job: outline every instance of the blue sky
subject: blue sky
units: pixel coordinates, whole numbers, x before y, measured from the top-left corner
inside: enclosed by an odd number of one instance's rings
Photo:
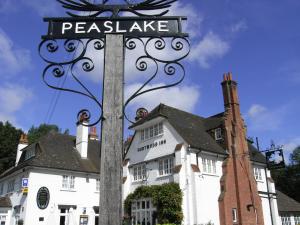
[[[232,71],[234,79],[239,83],[239,93],[242,113],[248,127],[248,136],[259,137],[262,148],[268,148],[272,139],[277,144],[283,144],[287,153],[300,144],[299,120],[300,110],[300,41],[300,2],[296,0],[287,0],[283,1],[275,0],[179,0],[171,9],[170,15],[180,15],[189,17],[186,30],[190,35],[192,49],[191,53],[184,63],[187,74],[185,81],[178,87],[168,90],[155,93],[142,97],[129,108],[129,112],[135,111],[138,106],[145,106],[150,109],[161,102],[204,116],[212,115],[223,111],[223,102],[220,83],[223,73]],[[42,17],[65,16],[65,12],[55,0],[0,0],[0,7],[0,106],[0,121],[8,120],[18,127],[27,130],[33,125],[38,125],[45,122],[57,124],[63,129],[69,128],[73,135],[75,131],[76,114],[81,107],[92,107],[94,113],[98,112],[94,106],[85,99],[70,94],[60,93],[55,109],[51,114],[54,98],[58,93],[46,87],[42,80],[42,71],[45,65],[38,55],[38,46],[41,40],[41,35],[46,34],[47,24],[43,22]],[[101,73],[93,73],[87,76],[82,76],[83,81],[96,93],[101,93]],[[126,93],[135,87],[141,82],[141,78],[129,68],[127,68],[126,81]],[[66,85],[71,85],[71,81],[67,78]],[[100,54],[99,61],[104,58]],[[157,83],[165,83],[163,79]]]

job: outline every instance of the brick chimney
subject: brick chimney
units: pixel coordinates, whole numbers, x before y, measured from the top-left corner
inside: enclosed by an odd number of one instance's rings
[[[97,134],[97,128],[96,127],[92,127],[90,128],[89,139],[92,140],[99,140],[99,138]]]
[[[224,74],[224,78],[222,83],[225,111],[224,128],[225,126],[225,145],[228,151],[229,155],[223,164],[223,175],[220,181],[221,191],[219,198],[220,224],[225,225],[233,224],[242,225],[264,225],[261,199],[260,199],[257,189],[256,181],[253,174],[253,170],[251,165],[244,121],[241,116],[237,88],[237,83],[232,78],[232,73],[227,74]]]
[[[17,150],[16,159],[15,166],[17,166],[19,161],[22,154],[22,150],[26,147],[28,146],[28,139],[26,134],[21,134],[21,135],[18,146],[17,145]]]
[[[81,158],[87,158],[88,144],[89,134],[89,130],[87,126],[89,122],[88,117],[88,116],[84,111],[80,116],[79,122],[77,124],[76,143],[76,148],[79,153],[81,156]]]

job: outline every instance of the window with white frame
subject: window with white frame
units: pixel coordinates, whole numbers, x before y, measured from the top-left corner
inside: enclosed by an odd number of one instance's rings
[[[96,179],[96,191],[99,192],[100,190],[100,179]]]
[[[4,184],[2,184],[4,183],[0,184],[0,195],[2,195],[4,190],[3,191],[4,187]]]
[[[300,215],[296,215],[295,214],[294,219],[296,225],[300,225]]]
[[[131,206],[132,225],[155,225],[156,223],[156,217],[155,219],[156,212],[155,214],[156,209],[153,206],[151,199],[143,199],[139,200],[133,201]]]
[[[21,190],[22,186],[22,178],[18,178],[15,185],[15,190],[17,191]]]
[[[215,176],[216,172],[216,160],[206,158],[202,158],[202,160],[203,172],[209,174],[214,174]]]
[[[74,206],[67,206],[69,205],[60,206],[60,205],[58,206],[59,210],[59,225],[65,225],[69,224],[69,222],[71,218],[69,217],[73,217],[74,220],[73,210]]]
[[[282,215],[281,217],[282,225],[292,225],[290,215]]]
[[[233,222],[237,222],[238,221],[237,216],[237,210],[238,209],[234,208],[232,210],[232,216]]]
[[[141,129],[140,135],[141,133],[141,139],[142,141],[147,140],[160,135],[163,134],[163,123],[161,122],[159,123],[149,127],[142,130]]]
[[[74,190],[75,186],[75,176],[63,175],[62,184],[62,188],[68,190]]]
[[[254,176],[256,180],[261,181],[262,181],[262,178],[261,169],[255,167],[253,168],[254,172]]]
[[[159,160],[159,176],[169,175],[173,173],[174,165],[174,161],[173,157],[169,157],[171,158],[166,158]]]
[[[221,140],[222,138],[222,129],[221,128],[217,128],[216,130],[215,128],[215,140]]]
[[[133,175],[134,181],[142,181],[146,179],[146,165],[144,164],[140,165],[138,165],[133,167]]]
[[[8,192],[13,192],[15,188],[15,180],[13,180],[15,179],[11,180],[8,182],[7,191]]]
[[[7,217],[7,215],[0,215],[0,225],[6,225]]]

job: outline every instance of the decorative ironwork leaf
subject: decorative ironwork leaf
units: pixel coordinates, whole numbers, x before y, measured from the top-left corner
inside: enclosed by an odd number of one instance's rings
[[[70,12],[68,10],[67,14],[74,17],[96,17],[105,12],[111,12],[113,17],[118,17],[120,12],[129,12],[134,14],[138,16],[162,16],[168,13],[167,9],[171,7],[172,3],[176,2],[178,0],[146,0],[142,1],[130,0],[123,0],[125,4],[109,4],[110,0],[102,0],[102,4],[92,3],[86,0],[57,0],[64,8],[78,13]],[[147,14],[143,11],[150,11],[154,14]],[[160,10],[162,12],[156,13],[152,12],[156,10]],[[83,15],[83,13],[88,13],[88,15]]]

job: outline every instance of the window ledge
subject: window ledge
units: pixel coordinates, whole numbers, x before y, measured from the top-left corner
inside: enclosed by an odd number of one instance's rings
[[[132,184],[137,184],[142,183],[148,181],[146,180],[134,180],[136,181],[132,181]]]
[[[141,140],[140,143],[144,143],[153,139],[157,138],[161,138],[164,134],[163,132],[162,134],[160,134],[157,136],[152,137],[144,140]]]
[[[156,178],[158,179],[161,179],[166,178],[172,176],[173,176],[173,172],[172,174],[160,175]]]
[[[70,192],[78,192],[74,189],[62,189],[59,191]]]
[[[217,174],[206,173],[202,173],[202,175],[210,176],[215,177],[219,177],[219,175]]]

